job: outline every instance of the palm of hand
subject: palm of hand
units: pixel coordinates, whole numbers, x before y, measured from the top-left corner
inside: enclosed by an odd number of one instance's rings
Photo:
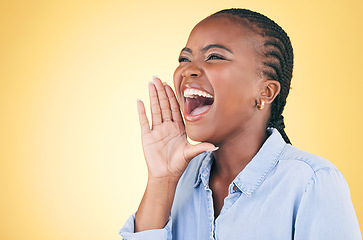
[[[189,162],[184,155],[184,150],[189,144],[186,139],[186,135],[183,124],[169,121],[154,127],[152,131],[143,135],[143,145],[145,158],[149,169],[149,174],[151,174],[155,177],[180,177],[187,166]]]
[[[142,135],[142,141],[145,159],[148,167],[149,177],[158,178],[166,177],[179,179],[192,158],[201,153],[216,148],[213,144],[207,143],[203,143],[196,145],[189,144],[187,140],[184,124],[176,98],[174,93],[170,86],[162,84],[159,78],[155,78],[153,84],[149,84],[149,88],[152,122],[152,127],[151,129],[146,114],[144,104],[138,100],[138,107],[139,117]]]

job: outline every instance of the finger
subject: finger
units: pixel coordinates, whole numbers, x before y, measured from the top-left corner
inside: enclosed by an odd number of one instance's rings
[[[169,99],[170,107],[171,107],[172,119],[175,121],[183,122],[182,116],[181,115],[180,108],[173,90],[172,89],[169,85],[165,85],[165,88],[167,95]]]
[[[169,102],[169,100],[165,91],[165,88],[163,84],[160,80],[159,78],[154,78],[153,81],[157,91],[159,102],[161,110],[162,120],[165,121],[171,121],[171,112]]]
[[[155,86],[151,81],[149,84],[149,87],[150,105],[151,110],[152,126],[160,125],[162,122],[161,110],[160,107],[157,92]]]
[[[139,119],[141,130],[142,135],[146,134],[146,133],[150,132],[150,127],[148,119],[146,115],[146,113],[144,105],[142,101],[138,99],[137,103],[137,107],[138,111]]]
[[[184,151],[184,157],[188,163],[192,158],[206,151],[215,151],[219,148],[210,143],[202,142],[204,143],[199,143],[195,145],[188,145],[188,146]]]

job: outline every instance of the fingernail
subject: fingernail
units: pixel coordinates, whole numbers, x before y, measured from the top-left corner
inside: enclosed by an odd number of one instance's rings
[[[150,81],[149,80],[148,85],[153,85],[154,83]]]
[[[137,102],[142,101],[141,98],[137,98]]]
[[[212,152],[217,151],[219,148],[220,147],[215,147],[215,148],[210,151]]]
[[[159,78],[157,75],[155,75],[153,76],[152,77],[153,80]]]
[[[165,82],[163,82],[163,84],[164,86],[169,85]]]

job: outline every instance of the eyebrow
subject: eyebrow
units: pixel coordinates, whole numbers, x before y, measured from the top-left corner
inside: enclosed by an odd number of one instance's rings
[[[208,45],[202,49],[202,52],[205,52],[212,48],[218,48],[223,49],[233,54],[234,54],[231,50],[222,45],[218,44],[211,44],[209,45]],[[186,47],[184,48],[180,51],[185,51],[191,53],[192,53],[192,50],[190,48]]]
[[[181,52],[185,51],[192,54],[192,50],[190,48],[184,47],[181,51]]]

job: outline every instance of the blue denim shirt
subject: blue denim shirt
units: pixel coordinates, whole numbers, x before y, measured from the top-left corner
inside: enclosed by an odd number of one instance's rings
[[[134,215],[130,217],[119,233],[125,239],[161,240],[166,239],[206,240],[211,239],[231,240],[236,239],[260,240],[269,239],[284,240],[290,239],[301,240],[324,239],[354,240],[362,239],[356,215],[351,200],[348,186],[343,176],[333,164],[323,158],[300,150],[286,143],[276,129],[269,129],[270,135],[260,150],[247,166],[239,174],[230,185],[220,214],[215,220],[212,193],[209,187],[209,179],[211,167],[214,160],[213,154],[209,152],[204,153],[194,158],[189,165],[178,183],[169,221],[163,229],[152,230],[134,233]]]

